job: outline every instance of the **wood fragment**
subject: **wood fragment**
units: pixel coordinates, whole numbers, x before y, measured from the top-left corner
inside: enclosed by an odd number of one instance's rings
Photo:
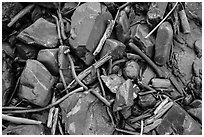
[[[65,135],[64,134],[60,121],[58,119],[58,127],[61,134],[61,135]]]
[[[53,135],[55,135],[56,129],[58,118],[59,108],[55,108],[54,117],[53,115],[54,119],[53,117],[53,123],[51,131],[52,136]]]
[[[160,124],[161,124],[162,120],[163,119],[158,119],[156,120],[151,124],[144,127],[143,133],[147,133],[154,129]]]
[[[13,122],[11,123],[24,124],[40,124],[43,122],[39,121],[33,120],[25,118],[16,117],[2,114],[2,119],[8,121]]]
[[[168,97],[166,98],[165,98],[155,110],[154,113],[155,115],[158,114],[159,110],[165,105],[168,103],[169,99]]]
[[[126,130],[117,128],[115,128],[115,130],[121,132],[133,135],[140,135],[140,133]]]
[[[15,16],[15,17],[11,19],[11,20],[8,24],[7,26],[10,27],[14,25],[18,20],[28,13],[33,9],[35,5],[33,4],[31,5],[29,5],[23,9],[16,15]]]
[[[51,128],[53,119],[53,115],[54,113],[55,107],[51,107],[53,108],[50,108],[47,121],[47,127],[50,128]],[[53,96],[51,103],[54,103],[56,101],[55,97],[55,93],[54,91]]]
[[[143,134],[144,122],[145,121],[141,120],[141,128],[140,135],[142,135]]]

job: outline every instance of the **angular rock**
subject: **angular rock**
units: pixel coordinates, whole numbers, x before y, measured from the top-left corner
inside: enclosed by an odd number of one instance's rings
[[[142,109],[143,108],[149,108],[154,106],[157,102],[155,97],[151,94],[147,94],[145,95],[139,96],[139,101],[138,102]]]
[[[144,24],[140,24],[135,26],[136,27],[135,30],[137,30],[133,33],[132,34],[133,38],[134,36],[136,40],[135,43],[136,41],[136,45],[138,45],[140,49],[144,51],[148,57],[149,55],[150,59],[153,55],[153,51],[155,40],[156,39],[152,36],[151,36],[146,39],[145,40],[145,36],[149,33],[149,29],[148,25]]]
[[[62,112],[63,117],[62,118],[65,123],[65,128],[67,133],[71,135],[101,135],[105,134],[109,135],[113,133],[114,129],[112,124],[110,123],[109,122],[109,118],[106,111],[106,108],[101,101],[100,101],[93,95],[89,93],[88,94],[82,93],[78,93],[72,95],[65,100],[60,105]]]
[[[58,48],[54,49],[44,49],[39,51],[37,58],[37,60],[43,64],[49,71],[52,75],[57,76],[59,74],[58,59]]]
[[[126,63],[124,70],[124,74],[126,78],[127,77],[131,79],[136,79],[138,76],[140,71],[140,67],[138,63],[135,61],[132,60],[127,62]]]
[[[94,2],[88,2],[90,3],[85,3],[81,5],[76,9],[71,18],[71,36],[69,40],[70,43],[73,48],[76,49],[76,55],[80,57],[85,63],[86,65],[90,65],[93,61],[94,57],[92,54],[97,46],[105,31],[107,24],[106,24],[108,20],[112,19],[112,15],[108,12],[106,7],[100,3]]]
[[[16,46],[17,55],[21,58],[26,60],[29,59],[36,59],[38,52],[38,50],[32,46],[30,45],[26,45],[21,43],[17,43]]]
[[[104,45],[103,46],[103,47],[100,54],[100,58],[101,58],[107,54],[113,55],[112,56],[113,61],[119,59],[123,58],[123,57],[125,53],[126,46],[121,42],[117,40],[113,39],[107,39]]]
[[[53,48],[57,46],[58,40],[58,36],[57,32],[56,25],[42,18],[40,18],[36,21],[30,26],[22,31],[17,37],[19,39],[27,44],[35,45],[40,48]]]
[[[178,105],[176,104],[174,104],[172,108],[166,113],[160,125],[156,128],[157,132],[161,135],[167,134],[168,135],[174,133],[172,134],[187,135],[201,135],[202,133],[201,125],[200,125],[194,120],[192,118],[189,114]]]
[[[6,60],[6,57],[4,56],[6,56],[4,52],[2,54],[3,58],[2,56],[2,106],[6,105],[9,97],[15,86],[15,75],[12,69],[12,64],[11,66],[12,61],[8,58]]]
[[[149,83],[151,79],[156,77],[156,75],[152,69],[148,66],[147,67],[144,71],[142,75],[142,82],[148,84],[149,84]]]
[[[131,107],[126,107],[120,111],[125,119],[126,119],[131,116],[132,112],[131,111]]]
[[[131,108],[132,112],[132,115],[135,116],[140,116],[142,114],[142,110],[141,109],[138,105],[137,103],[134,103],[132,107],[131,106],[132,110]]]
[[[25,69],[23,71],[20,78],[20,87],[19,92],[18,94],[20,98],[23,98],[36,105],[44,107],[45,106],[48,104],[51,98],[51,89],[55,81],[55,79],[45,67],[44,65],[37,61],[28,59],[26,63]]]
[[[106,76],[102,75],[101,78],[105,84],[110,90],[112,93],[117,93],[119,87],[124,81],[123,77],[121,77],[115,74],[111,74],[113,75]]]
[[[157,31],[156,41],[155,46],[155,52],[154,59],[155,63],[161,66],[165,64],[168,60],[170,55],[170,50],[172,46],[173,34],[173,30],[171,24],[168,22],[163,22],[159,27]]]
[[[9,125],[7,129],[3,130],[2,134],[5,135],[45,135],[50,133],[46,133],[45,129],[43,125]]]
[[[198,58],[201,58],[202,56],[202,38],[201,38],[197,40],[196,41],[194,45],[195,52],[197,53]]]
[[[130,25],[129,20],[127,14],[123,9],[121,12],[120,10],[120,14],[118,20],[118,24],[116,26],[116,35],[118,40],[124,43],[128,40],[130,39]]]
[[[118,91],[116,91],[116,97],[113,108],[113,111],[118,111],[123,109],[127,107],[129,107],[133,105],[133,93],[135,89],[133,88],[133,84],[129,78],[128,80],[126,80],[123,84],[119,86]]]

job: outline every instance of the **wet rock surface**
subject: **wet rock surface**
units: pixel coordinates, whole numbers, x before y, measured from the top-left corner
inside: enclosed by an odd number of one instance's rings
[[[202,2],[196,2],[73,2],[2,2],[2,131],[3,135],[43,135],[47,134],[56,135],[202,135]]]

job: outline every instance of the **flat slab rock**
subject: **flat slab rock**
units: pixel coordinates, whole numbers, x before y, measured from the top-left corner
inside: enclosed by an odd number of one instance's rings
[[[78,93],[72,95],[60,104],[60,105],[62,112],[62,119],[63,123],[65,123],[66,132],[70,134],[71,135],[108,135],[112,134],[114,130],[113,125],[108,121],[110,121],[106,111],[106,106],[104,106],[102,102],[98,100],[95,96],[90,93],[87,94],[83,93]]]
[[[51,98],[51,88],[53,85],[55,81],[55,79],[45,67],[44,65],[39,62],[35,60],[29,60],[31,59],[27,60],[25,68],[22,73],[20,79],[20,84],[19,97],[23,98],[36,105],[42,106],[42,107],[46,106],[49,102]]]
[[[36,45],[40,48],[53,48],[57,46],[58,41],[58,37],[56,27],[56,25],[42,18],[40,18],[36,21],[30,26],[21,32],[17,37],[19,39],[27,44]]]
[[[166,134],[167,135],[173,134],[186,135],[201,135],[202,133],[201,125],[200,125],[193,119],[192,118],[187,112],[178,105],[176,104],[174,104],[172,108],[167,112],[163,119],[161,123],[156,129],[159,134],[162,135]]]
[[[91,64],[94,58],[92,54],[99,42],[105,31],[107,25],[107,21],[113,18],[109,12],[108,12],[106,7],[100,3],[96,2],[89,2],[81,5],[76,9],[71,18],[71,36],[69,40],[70,43],[72,47],[76,49],[76,53],[87,65]]]

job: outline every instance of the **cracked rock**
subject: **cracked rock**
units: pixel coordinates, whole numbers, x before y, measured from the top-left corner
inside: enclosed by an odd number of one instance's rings
[[[51,88],[53,85],[55,81],[55,79],[45,67],[44,65],[39,62],[35,60],[29,60],[31,59],[27,60],[25,68],[22,73],[20,79],[20,85],[19,94],[18,94],[20,98],[23,98],[36,105],[44,107],[45,106],[48,104],[51,98]]]

